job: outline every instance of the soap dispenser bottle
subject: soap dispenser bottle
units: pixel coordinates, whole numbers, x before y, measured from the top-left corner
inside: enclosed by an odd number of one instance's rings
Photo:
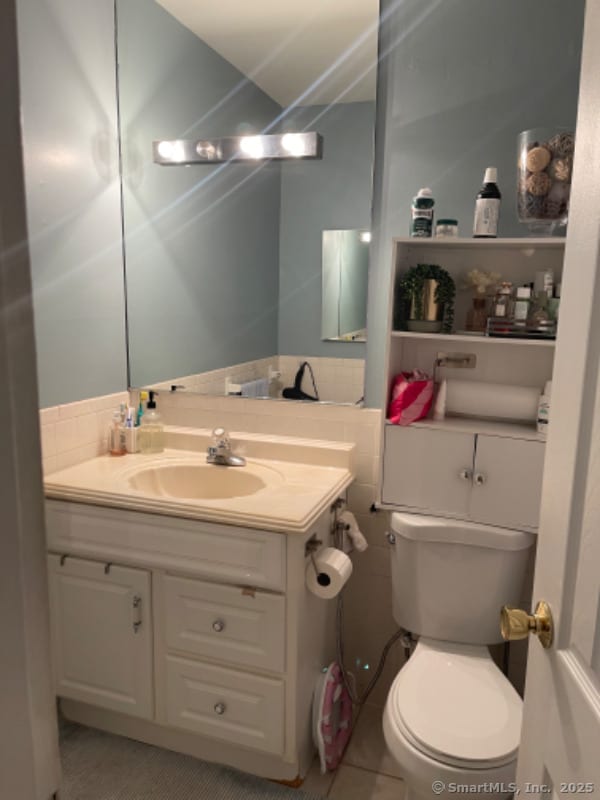
[[[155,397],[157,393],[154,391],[150,391],[145,413],[142,415],[138,438],[138,444],[140,452],[148,454],[163,452],[165,443],[164,427],[161,416],[157,410]]]

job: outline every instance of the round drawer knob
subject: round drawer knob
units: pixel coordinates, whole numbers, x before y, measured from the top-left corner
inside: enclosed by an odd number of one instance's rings
[[[225,623],[222,619],[217,619],[212,623],[212,627],[215,632],[219,633],[223,631],[225,627]]]
[[[487,480],[487,476],[483,473],[478,473],[480,472],[476,473],[475,474],[473,479],[476,486],[483,486],[486,482]]]
[[[226,705],[222,702],[220,702],[216,704],[215,703],[214,710],[217,715],[222,715],[224,714],[226,710]]]

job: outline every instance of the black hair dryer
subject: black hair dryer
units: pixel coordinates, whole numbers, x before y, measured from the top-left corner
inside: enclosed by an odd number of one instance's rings
[[[319,398],[311,365],[305,360],[300,366],[296,374],[293,387],[284,388],[281,395],[286,399],[297,400],[318,401]],[[315,395],[313,396],[308,394],[301,389],[305,371],[308,366],[311,376]]]

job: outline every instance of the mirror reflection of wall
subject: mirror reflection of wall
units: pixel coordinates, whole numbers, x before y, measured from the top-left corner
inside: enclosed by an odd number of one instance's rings
[[[321,399],[355,403],[362,395],[364,344],[320,341],[321,300],[321,236],[324,228],[369,228],[371,211],[377,4],[370,2],[366,14],[373,21],[358,20],[331,44],[322,41],[315,49],[328,64],[311,66],[315,50],[307,49],[298,63],[302,43],[314,27],[323,30],[312,12],[297,16],[282,11],[275,49],[264,46],[261,52],[273,52],[281,63],[272,66],[243,63],[257,43],[251,14],[227,15],[227,5],[208,22],[199,20],[193,4],[178,0],[121,0],[117,2],[120,118],[123,158],[123,190],[130,376],[132,386],[181,382],[188,390],[223,394],[226,381],[242,384],[269,377],[269,371],[281,371],[283,385],[300,362],[308,358],[322,378]],[[159,139],[191,139],[306,130],[318,131],[324,138],[323,160],[163,167],[152,162],[152,141]],[[335,382],[324,361],[359,360],[355,383],[340,397],[322,389]],[[316,68],[321,79],[313,84],[310,72]],[[344,37],[356,47],[342,45]]]
[[[322,336],[324,340],[366,341],[366,314],[370,232],[357,230],[323,231],[322,290],[323,303],[322,310]]]

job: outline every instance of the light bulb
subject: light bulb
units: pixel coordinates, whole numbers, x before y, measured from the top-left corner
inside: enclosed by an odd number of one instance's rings
[[[293,133],[287,133],[283,135],[281,142],[283,148],[293,156],[299,157],[305,154],[305,149],[303,136],[301,134]]]
[[[178,161],[183,161],[185,157],[185,153],[183,145],[179,142],[167,141],[166,140],[160,142],[157,147],[158,154],[165,160]]]
[[[260,136],[244,136],[240,142],[240,151],[251,158],[258,159],[262,157],[264,152],[262,141]]]

